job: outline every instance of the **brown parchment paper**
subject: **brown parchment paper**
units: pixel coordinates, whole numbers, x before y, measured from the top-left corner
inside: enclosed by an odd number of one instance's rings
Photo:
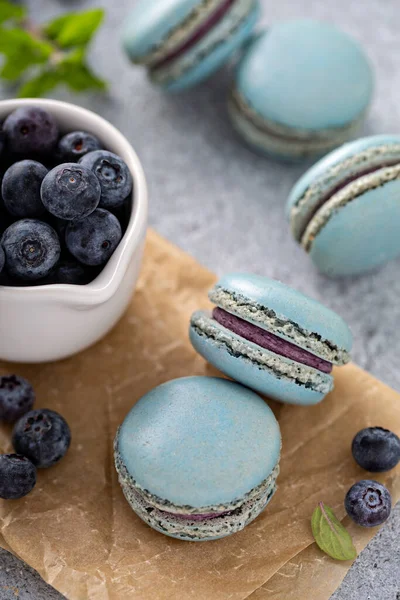
[[[36,488],[26,498],[16,501],[0,501],[0,543],[39,571],[43,578],[72,600],[240,600],[245,599],[326,600],[341,581],[351,564],[334,561],[320,552],[313,541],[309,517],[320,499],[333,507],[340,519],[344,518],[343,498],[351,483],[367,476],[352,460],[350,446],[353,435],[364,426],[381,425],[400,432],[400,395],[354,365],[335,370],[335,390],[320,405],[306,408],[270,403],[282,428],[283,446],[278,493],[262,515],[242,532],[219,541],[199,543],[181,542],[154,532],[131,511],[120,490],[113,465],[112,442],[116,429],[134,403],[152,387],[172,378],[194,374],[218,375],[190,346],[187,333],[188,320],[193,310],[208,305],[207,292],[215,277],[185,254],[151,231],[148,236],[144,266],[136,294],[127,313],[117,326],[102,342],[73,358],[54,364],[28,366],[0,364],[0,373],[18,372],[31,380],[37,392],[37,406],[51,408],[62,413],[71,426],[73,439],[69,454],[56,467],[40,471]],[[400,473],[398,469],[375,477],[390,487],[394,503],[400,498]],[[358,549],[362,550],[376,530],[358,528],[346,519]],[[10,430],[4,427],[0,432],[0,452],[10,451]]]

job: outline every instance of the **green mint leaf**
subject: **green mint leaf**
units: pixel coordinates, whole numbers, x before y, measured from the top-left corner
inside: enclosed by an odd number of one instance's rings
[[[80,92],[90,90],[97,90],[104,91],[107,87],[106,82],[102,79],[95,75],[87,65],[83,63],[82,64],[64,63],[62,72],[61,70],[62,81],[66,83],[73,91]]]
[[[0,23],[2,23],[9,20],[14,19],[20,20],[25,16],[26,10],[24,7],[16,5],[12,3],[7,0],[0,0]]]
[[[332,509],[320,502],[313,513],[311,521],[312,532],[316,542],[320,549],[333,558],[339,560],[351,560],[357,557],[357,552],[354,546],[350,535],[345,528],[333,513]]]
[[[25,82],[20,88],[18,95],[20,98],[38,97],[42,96],[56,87],[60,83],[60,79],[59,75],[56,71],[51,69],[52,70],[46,70]]]
[[[52,52],[52,47],[47,43],[33,37],[27,32],[18,28],[0,28],[0,53],[5,55],[5,61],[0,71],[0,77],[10,81],[15,81],[31,66],[47,62]]]
[[[55,40],[62,31],[74,18],[76,13],[68,13],[56,18],[45,25],[44,28],[45,33],[50,39]]]
[[[45,27],[45,31],[49,38],[55,41],[61,48],[69,48],[75,46],[80,46],[87,45],[90,41],[93,35],[103,20],[104,12],[102,9],[94,9],[78,13],[69,13],[61,16],[52,21]]]
[[[81,61],[77,63],[71,60],[71,55],[69,58],[50,68],[47,68],[34,77],[25,82],[20,88],[19,93],[19,97],[35,97],[42,96],[56,87],[63,84],[66,85],[75,92],[80,92],[90,90],[99,90],[104,91],[107,87],[106,82],[95,75],[86,64]]]
[[[84,63],[85,61],[86,53],[86,49],[83,47],[78,47],[68,52],[62,62],[62,64],[75,64],[80,65]]]

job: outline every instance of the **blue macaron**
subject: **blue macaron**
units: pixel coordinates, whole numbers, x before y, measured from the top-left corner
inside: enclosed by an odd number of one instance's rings
[[[346,323],[335,313],[316,301],[277,281],[257,275],[235,273],[224,276],[211,290],[208,296],[215,306],[213,311],[197,311],[191,317],[189,333],[192,345],[206,360],[231,378],[263,394],[280,401],[294,404],[305,405],[319,403],[333,388],[332,366],[346,364],[351,359],[349,354],[352,344],[352,335]]]
[[[400,255],[400,239],[398,225],[400,221],[400,135],[381,135],[361,139],[344,145],[321,160],[303,175],[291,192],[288,203],[288,215],[294,237],[309,254],[314,263],[321,272],[331,277],[357,275],[375,268]]]
[[[170,381],[155,388],[139,400],[133,407],[118,430],[115,440],[115,464],[124,495],[137,515],[157,531],[182,540],[203,541],[225,537],[242,529],[260,514],[276,491],[276,480],[278,475],[281,444],[280,429],[272,411],[260,397],[243,386],[223,379],[208,377],[186,377]]]
[[[176,91],[191,87],[205,79],[225,63],[250,37],[259,16],[259,0],[139,0],[124,26],[123,37],[123,46],[130,59],[135,63],[144,65],[148,69],[151,80],[166,89]]]
[[[229,101],[229,110],[234,126],[247,142],[256,149],[279,158],[297,160],[326,153],[349,139],[357,129],[364,118],[372,97],[373,87],[373,76],[369,61],[360,45],[345,33],[327,23],[310,20],[296,20],[273,25],[264,33],[257,36],[244,55],[238,66],[235,83]]]

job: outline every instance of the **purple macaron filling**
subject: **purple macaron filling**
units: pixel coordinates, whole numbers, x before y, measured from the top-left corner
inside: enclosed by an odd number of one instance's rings
[[[335,187],[330,189],[327,193],[323,194],[318,202],[313,209],[312,213],[310,214],[307,222],[300,233],[300,240],[303,236],[309,223],[315,215],[330,199],[334,195],[346,187],[346,186],[362,177],[373,173],[383,168],[394,166],[399,164],[399,159],[388,160],[384,160],[377,166],[360,168],[356,173],[345,178],[339,181]]]
[[[176,59],[180,58],[184,54],[193,47],[215,27],[219,23],[237,0],[222,0],[221,4],[198,28],[191,36],[180,45],[169,53],[169,54],[153,65],[151,70],[154,71],[166,66]]]
[[[247,340],[279,355],[326,373],[332,372],[332,364],[295,345],[251,323],[229,313],[218,307],[213,309],[213,318],[224,327],[234,333]]]

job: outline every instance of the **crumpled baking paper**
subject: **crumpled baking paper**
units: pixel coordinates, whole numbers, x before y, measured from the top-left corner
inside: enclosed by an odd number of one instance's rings
[[[28,365],[0,364],[0,374],[16,372],[31,380],[37,392],[37,407],[47,407],[60,412],[72,427],[72,444],[67,456],[56,466],[39,472],[38,482],[31,495],[16,501],[1,501],[0,543],[24,560],[70,600],[244,600],[326,600],[339,584],[351,564],[335,562],[320,551],[314,543],[310,527],[311,514],[319,501],[327,503],[351,530],[358,551],[362,550],[376,530],[358,528],[345,517],[343,502],[346,491],[355,481],[368,476],[352,459],[350,447],[354,434],[363,427],[377,425],[400,431],[400,395],[354,365],[335,369],[335,390],[319,406],[299,407],[270,403],[282,428],[283,445],[278,492],[263,514],[242,532],[219,541],[196,543],[183,542],[166,537],[150,529],[131,510],[121,492],[113,464],[112,443],[117,427],[135,402],[153,387],[169,379],[190,375],[219,375],[192,348],[188,340],[188,320],[193,310],[208,306],[207,292],[215,277],[188,256],[153,232],[149,232],[143,270],[130,308],[115,329],[101,342],[77,356],[54,364]],[[400,469],[373,476],[390,487],[394,504],[400,497]],[[0,432],[0,452],[10,451],[10,428],[3,427]]]

